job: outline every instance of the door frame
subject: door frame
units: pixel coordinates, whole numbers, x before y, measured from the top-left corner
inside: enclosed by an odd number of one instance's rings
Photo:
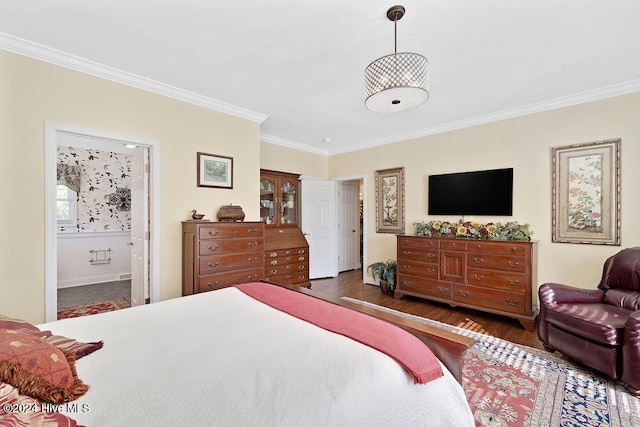
[[[68,134],[110,142],[148,147],[150,155],[150,188],[149,215],[150,221],[149,260],[150,302],[156,302],[160,301],[160,237],[160,147],[157,141],[68,125],[45,120],[44,157],[45,191],[45,322],[57,320],[57,229],[55,204],[56,196],[57,147],[60,134]]]
[[[332,179],[337,182],[344,181],[362,181],[362,186],[361,186],[363,202],[363,223],[362,227],[363,239],[362,244],[363,258],[361,267],[362,273],[363,283],[365,282],[366,276],[366,270],[365,266],[367,265],[367,227],[368,220],[367,209],[366,210],[368,197],[367,190],[368,187],[366,175],[355,175],[351,176],[339,177]]]

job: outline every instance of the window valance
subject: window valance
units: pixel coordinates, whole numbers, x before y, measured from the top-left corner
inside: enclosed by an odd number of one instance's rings
[[[80,187],[81,167],[77,165],[70,165],[62,163],[57,163],[57,183],[66,186],[77,193],[81,192],[80,191]]]

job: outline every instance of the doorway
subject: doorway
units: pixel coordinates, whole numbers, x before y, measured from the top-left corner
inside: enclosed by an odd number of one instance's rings
[[[89,129],[85,129],[49,122],[45,122],[45,215],[46,219],[45,234],[45,314],[46,322],[57,319],[58,293],[58,264],[59,259],[58,236],[57,196],[56,192],[58,185],[58,147],[81,146],[95,157],[99,157],[94,153],[112,153],[108,156],[118,156],[114,152],[127,153],[131,155],[131,184],[129,198],[131,205],[126,207],[125,194],[117,192],[108,196],[102,196],[110,206],[103,210],[116,217],[118,213],[112,203],[123,210],[130,207],[130,231],[124,231],[108,234],[127,240],[124,244],[130,247],[130,277],[123,278],[131,280],[131,304],[136,305],[159,301],[159,208],[159,148],[156,142],[128,136],[117,135]],[[111,259],[109,245],[103,245],[81,256],[88,258],[78,260],[78,264],[104,265]],[[104,172],[100,174],[101,180],[107,180],[119,171],[108,170],[114,166],[102,165]],[[107,234],[96,232],[95,235],[103,239]],[[105,230],[113,224],[107,224]],[[97,181],[99,177],[92,177]],[[92,183],[97,187],[97,182]]]

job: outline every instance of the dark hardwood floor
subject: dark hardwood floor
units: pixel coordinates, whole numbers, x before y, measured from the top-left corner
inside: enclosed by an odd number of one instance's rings
[[[497,337],[512,342],[536,348],[544,349],[535,331],[527,331],[514,319],[459,307],[450,307],[449,305],[412,297],[406,296],[398,301],[389,295],[383,294],[378,286],[363,283],[362,276],[362,270],[354,270],[341,273],[335,278],[311,280],[313,292],[323,296],[333,298],[339,298],[343,296],[366,301],[400,311]]]

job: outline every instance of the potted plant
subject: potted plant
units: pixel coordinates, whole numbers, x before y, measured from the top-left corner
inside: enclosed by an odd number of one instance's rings
[[[374,262],[368,266],[368,270],[374,279],[379,280],[381,290],[385,293],[393,295],[395,289],[397,265],[396,261],[391,259],[384,261]]]

